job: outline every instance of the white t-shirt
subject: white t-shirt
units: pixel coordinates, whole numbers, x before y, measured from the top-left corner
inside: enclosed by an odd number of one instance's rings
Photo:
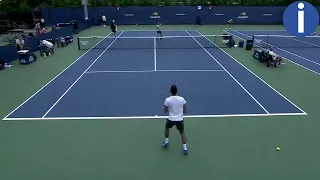
[[[164,103],[165,106],[168,106],[169,115],[168,120],[173,121],[182,121],[183,119],[183,107],[185,103],[186,105],[186,101],[183,97],[179,96],[171,96],[167,98],[166,99]]]
[[[46,47],[50,48],[53,48],[53,44],[50,42],[46,40],[42,40],[42,45],[43,43]]]
[[[24,45],[24,40],[22,40],[16,39],[16,44],[19,45]]]
[[[102,17],[102,21],[106,21],[106,17],[103,15]]]
[[[272,51],[267,52],[270,54],[268,55],[271,55],[274,61],[277,57],[277,55]]]

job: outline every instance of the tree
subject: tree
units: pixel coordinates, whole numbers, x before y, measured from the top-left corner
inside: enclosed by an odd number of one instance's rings
[[[26,4],[30,7],[34,8],[39,6],[44,3],[44,1],[38,0],[25,0]],[[21,1],[25,1],[23,0],[18,0]]]

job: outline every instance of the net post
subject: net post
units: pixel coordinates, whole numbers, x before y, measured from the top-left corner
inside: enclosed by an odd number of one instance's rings
[[[78,50],[81,50],[80,45],[80,37],[77,37]]]

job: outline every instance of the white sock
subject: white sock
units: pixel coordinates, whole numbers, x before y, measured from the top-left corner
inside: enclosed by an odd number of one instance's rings
[[[169,138],[165,138],[165,143],[167,144],[169,142]]]
[[[183,144],[183,150],[187,150],[187,144]]]

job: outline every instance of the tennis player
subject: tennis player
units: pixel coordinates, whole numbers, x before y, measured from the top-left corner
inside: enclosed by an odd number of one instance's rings
[[[166,99],[164,103],[164,112],[169,114],[166,124],[165,129],[165,139],[163,143],[163,148],[167,148],[169,144],[169,129],[171,129],[174,125],[179,131],[181,136],[181,140],[183,145],[183,151],[184,155],[187,155],[188,153],[186,141],[186,136],[184,130],[184,123],[183,114],[186,113],[186,108],[187,110],[186,104],[186,100],[182,97],[177,95],[177,87],[174,85],[172,85],[170,90],[171,94],[171,96],[167,98]]]
[[[157,32],[157,37],[161,36],[160,37],[161,40],[162,38],[162,32],[160,28],[160,24],[158,24],[157,26],[156,24]]]
[[[102,26],[105,27],[106,27],[107,21],[106,16],[104,15],[101,16]]]
[[[111,30],[113,35],[115,35],[117,30],[117,27],[115,23],[115,20],[113,20],[111,26]]]
[[[227,24],[228,28],[226,29],[231,29],[231,27],[232,19],[231,19],[227,21]]]

